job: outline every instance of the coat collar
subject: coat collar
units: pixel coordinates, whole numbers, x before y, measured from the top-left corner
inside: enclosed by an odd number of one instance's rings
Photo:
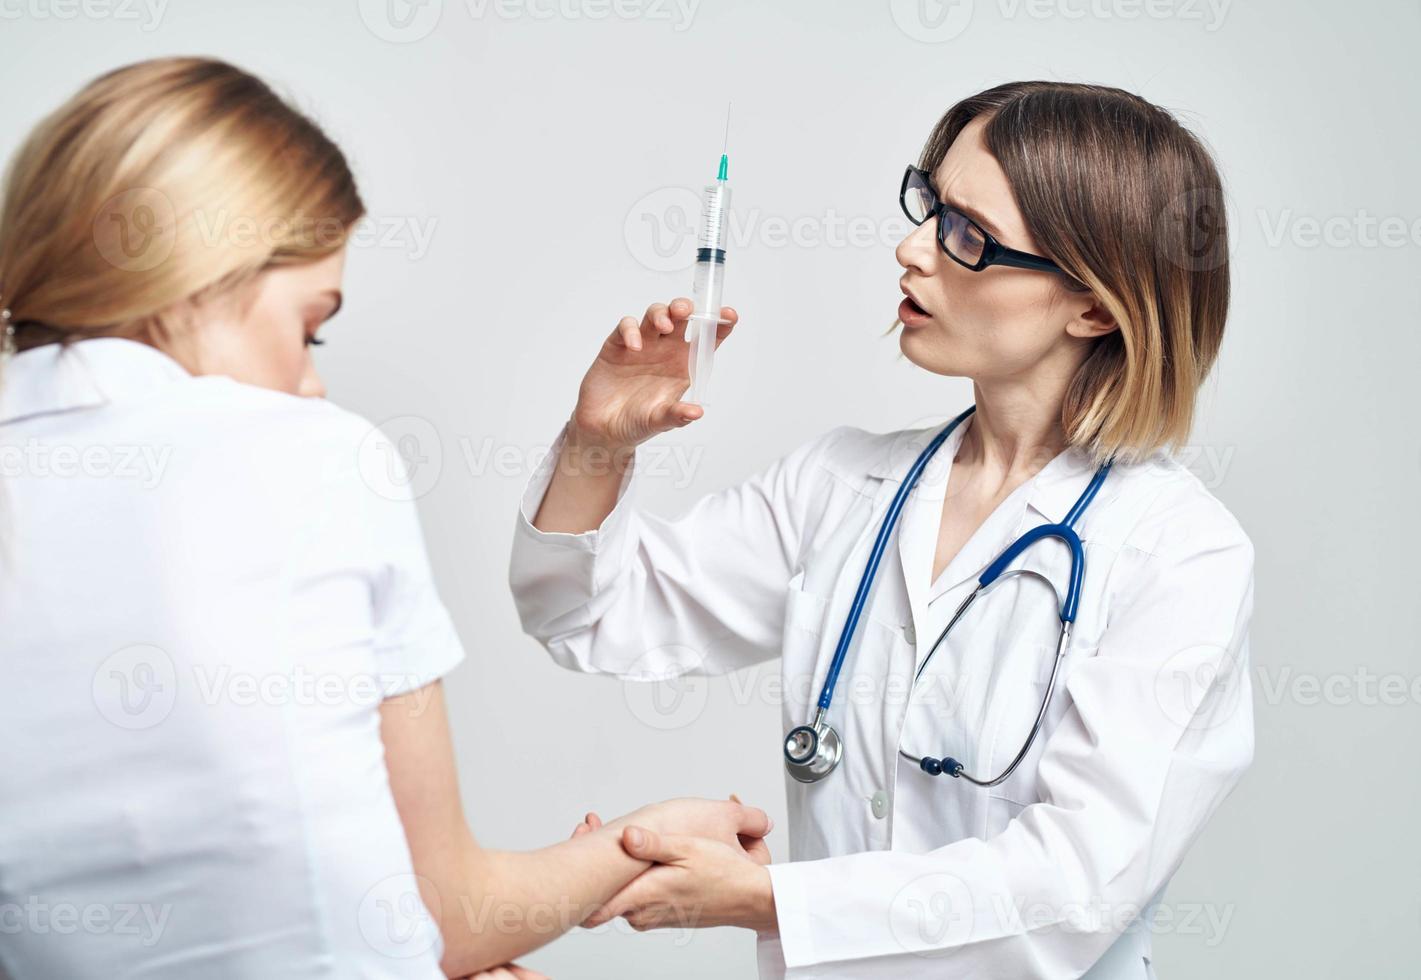
[[[191,376],[176,360],[151,345],[123,338],[103,337],[82,340],[69,344],[48,344],[23,351],[8,359],[0,370],[0,425],[40,415],[98,406],[131,397],[150,394],[159,386]]]
[[[1087,453],[1069,448],[1056,456],[1031,479],[1016,489],[971,536],[935,581],[931,575],[951,463],[971,422],[970,416],[945,440],[906,501],[895,536],[900,568],[905,578],[909,607],[918,635],[926,635],[929,601],[964,587],[1021,534],[1036,524],[1061,522],[1090,481],[1095,469]],[[869,475],[884,480],[881,500],[895,492],[919,453],[948,422],[944,421],[923,429],[908,430],[888,436],[888,445],[870,461]],[[1104,488],[1090,509],[1101,507],[1107,494]]]
[[[1060,523],[1089,483],[1096,468],[1087,452],[1073,447],[1057,455],[1025,485],[1026,503],[1042,518],[1051,523]],[[931,440],[951,419],[946,419],[928,426],[889,434],[883,447],[870,458],[867,473],[871,477],[900,484],[919,454]],[[941,504],[950,463],[974,417],[969,416],[943,444],[924,471],[914,495],[932,496]]]

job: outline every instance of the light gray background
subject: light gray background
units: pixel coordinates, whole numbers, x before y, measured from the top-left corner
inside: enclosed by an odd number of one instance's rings
[[[414,453],[424,524],[439,582],[471,655],[448,682],[467,810],[484,844],[528,849],[564,836],[589,806],[609,816],[664,796],[738,794],[784,818],[773,663],[755,677],[705,681],[659,709],[644,690],[560,671],[519,628],[505,578],[515,505],[531,466],[570,410],[582,372],[619,316],[687,289],[683,202],[713,174],[727,99],[735,100],[731,137],[736,226],[728,295],[745,319],[720,358],[708,417],[658,444],[677,451],[645,485],[644,504],[672,513],[837,423],[884,430],[934,420],[967,404],[968,386],[916,370],[882,334],[896,308],[897,179],[938,117],[954,100],[1006,79],[1045,78],[1117,84],[1178,112],[1218,153],[1231,205],[1235,298],[1221,362],[1204,393],[1191,464],[1239,518],[1257,545],[1257,606],[1253,626],[1257,763],[1191,853],[1165,902],[1178,916],[1156,938],[1160,976],[1411,976],[1418,940],[1418,785],[1413,753],[1421,728],[1414,571],[1421,458],[1416,437],[1421,146],[1416,133],[1418,5],[1169,0],[890,2],[627,0],[616,10],[596,0],[358,2],[133,3],[0,0],[0,146],[7,156],[39,117],[99,71],[161,53],[217,54],[266,76],[315,114],[349,153],[373,215],[369,238],[352,251],[346,307],[319,356],[335,400],[391,428]],[[573,935],[527,960],[558,977],[744,977],[753,975],[752,939],[732,930],[638,935],[621,925]]]

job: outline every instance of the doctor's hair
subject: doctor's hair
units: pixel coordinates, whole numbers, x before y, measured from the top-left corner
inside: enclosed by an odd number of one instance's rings
[[[1209,152],[1170,112],[1128,92],[1105,86],[1047,81],[1021,81],[1000,85],[958,102],[940,119],[923,148],[918,166],[933,173],[964,126],[984,115],[984,142],[1007,177],[1029,231],[1048,257],[1095,295],[1120,328],[1096,339],[1064,395],[1061,421],[1069,444],[1087,450],[1100,463],[1113,455],[1124,463],[1188,441],[1197,392],[1216,359],[1222,339],[1230,296],[1227,231],[1222,181]]]
[[[0,208],[0,305],[10,309],[18,349],[101,336],[182,340],[183,303],[247,294],[242,288],[268,267],[314,262],[341,249],[365,209],[344,155],[316,124],[252,74],[216,59],[183,57],[148,60],[119,68],[96,78],[36,126],[8,166]]]

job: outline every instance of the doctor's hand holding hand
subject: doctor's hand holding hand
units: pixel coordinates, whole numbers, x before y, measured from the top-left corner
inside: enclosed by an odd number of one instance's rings
[[[778,930],[770,877],[765,867],[772,860],[762,836],[740,833],[730,842],[723,835],[697,836],[687,831],[668,833],[635,821],[640,811],[607,826],[622,827],[622,846],[630,856],[654,863],[581,924],[589,929],[621,916],[638,931],[667,927],[692,928],[735,925],[770,935]],[[604,826],[593,812],[573,831],[573,838]],[[731,802],[739,806],[739,799],[732,794]],[[766,830],[773,826],[766,817]]]
[[[705,414],[701,406],[680,400],[689,387],[689,345],[686,341],[687,320],[694,308],[691,300],[683,297],[649,306],[639,322],[635,316],[624,317],[606,339],[583,380],[553,475],[532,525],[542,532],[581,533],[597,527],[614,507],[623,476],[639,444],[664,431],[685,426]],[[717,333],[717,349],[739,320],[733,308],[722,307]]]

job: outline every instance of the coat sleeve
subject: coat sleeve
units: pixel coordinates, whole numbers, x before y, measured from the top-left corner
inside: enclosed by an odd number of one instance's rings
[[[1096,653],[1075,665],[1065,684],[1072,703],[1044,746],[1038,770],[1039,801],[1024,808],[1003,832],[986,841],[969,837],[923,855],[883,850],[770,867],[787,979],[968,976],[1060,979],[1080,976],[1131,926],[1180,865],[1187,850],[1253,758],[1253,730],[1247,635],[1253,596],[1253,548],[1248,539],[1218,503],[1211,499],[1171,517],[1145,548],[1127,547],[1118,554],[1108,578],[1108,621]],[[973,786],[953,784],[941,792],[981,792]]]
[[[510,564],[510,585],[524,631],[541,642],[559,665],[575,670],[652,680],[688,673],[721,674],[776,657],[781,652],[785,588],[798,566],[806,514],[814,513],[813,498],[823,481],[816,479],[818,461],[837,429],[799,448],[739,485],[702,498],[682,517],[669,521],[634,506],[635,489],[648,468],[649,447],[639,446],[620,487],[617,503],[597,529],[579,534],[541,532],[531,524],[552,477],[567,432],[566,425],[530,480],[520,506]]]

